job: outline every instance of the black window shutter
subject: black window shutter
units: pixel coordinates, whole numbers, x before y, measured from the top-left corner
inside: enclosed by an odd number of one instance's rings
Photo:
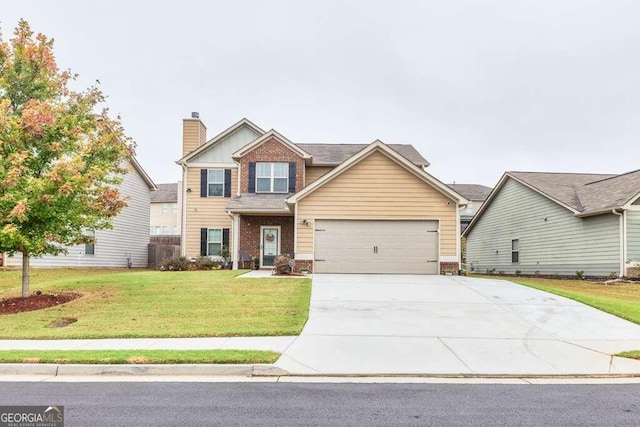
[[[200,255],[202,256],[206,256],[207,254],[207,245],[208,229],[206,228],[201,228],[200,247]]]
[[[228,250],[229,248],[229,235],[230,229],[228,228],[223,228],[223,234],[222,239],[223,239],[222,243],[223,247],[224,248]]]
[[[203,197],[207,197],[207,190],[208,174],[208,170],[206,169],[201,169],[201,179],[200,196]]]
[[[296,191],[296,163],[294,162],[290,162],[289,165],[289,190],[288,188],[289,193],[295,193]]]
[[[249,163],[248,176],[248,192],[251,193],[255,193],[256,170],[256,164],[255,162],[251,162]]]
[[[224,174],[224,197],[231,197],[231,170],[229,169],[225,169]]]

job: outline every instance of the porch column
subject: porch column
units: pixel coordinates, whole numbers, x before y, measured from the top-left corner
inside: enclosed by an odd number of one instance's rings
[[[239,242],[240,238],[239,221],[239,214],[234,214],[232,215],[233,243],[232,241],[233,253],[233,258],[232,256],[233,262],[232,269],[236,271],[239,267],[238,263],[239,251]]]

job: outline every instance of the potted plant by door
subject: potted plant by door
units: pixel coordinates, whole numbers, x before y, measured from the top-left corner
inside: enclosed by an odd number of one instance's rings
[[[222,249],[219,254],[219,255],[222,259],[223,265],[225,269],[229,267],[231,265],[229,262],[230,253],[228,249],[224,248],[222,248]]]
[[[259,268],[259,262],[260,260],[258,256],[256,256],[252,258],[253,266],[255,270],[258,270]]]

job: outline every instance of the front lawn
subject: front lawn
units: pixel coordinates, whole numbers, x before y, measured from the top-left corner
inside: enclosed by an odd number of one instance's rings
[[[308,317],[311,287],[310,279],[273,278],[259,279],[236,279],[243,271],[211,271],[165,272],[140,270],[44,269],[32,269],[31,291],[47,293],[68,292],[81,293],[82,297],[63,305],[41,310],[0,316],[0,339],[42,339],[164,337],[260,336],[299,335]],[[20,296],[20,271],[0,272],[0,299]],[[65,327],[54,327],[60,324],[68,323],[68,319],[78,319]]]
[[[268,364],[273,363],[279,358],[279,353],[267,351],[228,350],[104,350],[100,351],[88,350],[12,350],[8,351],[0,351],[0,363],[44,363],[67,364],[246,364],[263,363]]]
[[[572,299],[635,323],[640,324],[640,284],[624,283],[613,283],[608,285],[584,280],[565,280],[528,277],[514,277],[480,276],[485,278],[509,280],[509,281],[527,286]]]

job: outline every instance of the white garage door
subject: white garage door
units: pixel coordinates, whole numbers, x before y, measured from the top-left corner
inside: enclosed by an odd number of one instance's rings
[[[315,220],[314,252],[314,273],[383,273],[406,274],[439,274],[438,251],[438,221],[396,221],[374,220]]]

